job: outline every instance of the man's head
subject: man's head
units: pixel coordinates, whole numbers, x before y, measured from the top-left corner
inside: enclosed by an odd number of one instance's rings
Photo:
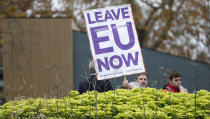
[[[172,86],[176,87],[179,87],[181,84],[182,79],[182,75],[180,73],[176,71],[172,71],[169,75],[168,80],[169,78],[169,82]]]
[[[136,82],[141,84],[141,87],[144,87],[142,88],[146,87],[148,82],[146,73],[142,72],[144,73],[141,73],[137,74]]]
[[[95,73],[94,64],[93,60],[90,60],[89,65],[89,69],[91,74],[94,75]]]

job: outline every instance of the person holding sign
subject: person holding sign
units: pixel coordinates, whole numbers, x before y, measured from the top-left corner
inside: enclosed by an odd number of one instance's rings
[[[111,90],[113,90],[113,88],[110,81],[108,80],[97,80],[96,74],[94,68],[93,60],[92,59],[89,63],[89,69],[91,74],[89,78],[89,79],[81,81],[79,85],[79,93],[81,94],[87,92],[85,91],[90,91],[95,90],[99,92],[105,92]]]
[[[163,90],[167,92],[172,92],[176,93],[181,92],[187,92],[187,91],[182,85],[181,87],[182,76],[179,72],[175,71],[172,71],[169,75],[168,79],[169,79],[168,83],[163,87]]]
[[[145,88],[146,87],[148,82],[146,73],[143,72],[136,75],[138,76],[136,77],[135,82],[130,82],[130,84],[124,75],[123,85],[122,83],[122,88],[129,89],[136,88],[140,88],[138,89],[143,88]]]

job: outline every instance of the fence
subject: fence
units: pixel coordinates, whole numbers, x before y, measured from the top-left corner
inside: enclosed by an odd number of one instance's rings
[[[56,19],[46,18],[40,19],[18,18],[14,19],[5,19],[2,21],[4,30],[3,35],[3,56],[4,78],[4,94],[6,94],[9,99],[14,99],[12,98],[22,96],[31,97],[55,97],[53,96],[61,97],[68,94],[68,91],[73,88],[73,65],[72,38],[71,19]]]

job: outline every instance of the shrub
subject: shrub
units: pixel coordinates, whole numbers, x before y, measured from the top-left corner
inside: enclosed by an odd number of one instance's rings
[[[142,89],[135,89],[129,90],[123,89],[119,89],[115,91],[111,91],[102,93],[98,93],[93,91],[88,92],[81,95],[76,91],[71,91],[69,96],[58,99],[53,98],[49,99],[40,98],[34,99],[26,99],[15,101],[11,101],[7,103],[0,107],[0,119],[29,119],[33,118],[48,119],[53,119],[86,118],[97,118],[101,119],[108,118],[115,118],[138,119],[142,118],[146,119],[150,119],[154,118],[159,119],[188,119],[195,118],[202,119],[206,119],[210,117],[210,92],[203,90],[198,91],[196,98],[196,115],[195,112],[195,95],[186,93],[169,93],[162,90],[158,90],[151,88],[146,88]]]

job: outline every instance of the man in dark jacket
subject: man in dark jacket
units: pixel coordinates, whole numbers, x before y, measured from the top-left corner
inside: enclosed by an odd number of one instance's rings
[[[97,79],[94,68],[93,59],[91,62],[90,60],[89,67],[91,74],[89,78],[80,82],[79,87],[79,93],[81,94],[87,92],[85,91],[90,91],[95,90],[99,92],[105,92],[111,90],[113,90],[113,88],[110,81],[108,80],[97,80]]]

